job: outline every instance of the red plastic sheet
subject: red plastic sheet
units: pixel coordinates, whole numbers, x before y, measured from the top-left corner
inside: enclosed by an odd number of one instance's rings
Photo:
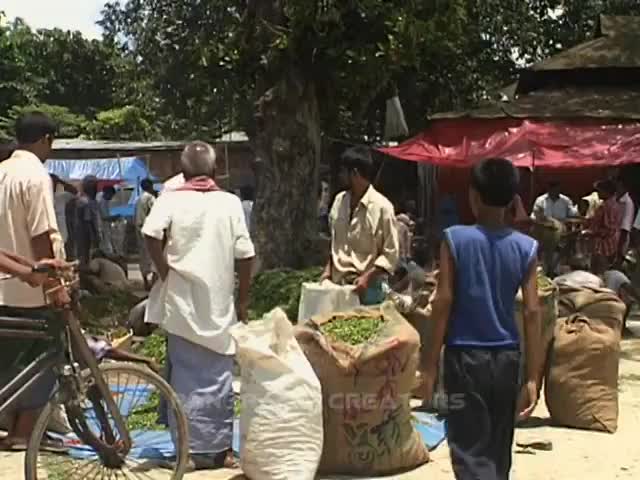
[[[428,163],[440,166],[467,167],[482,159],[493,157],[508,158],[518,167],[554,168],[611,167],[640,162],[640,123],[626,123],[604,124],[591,121],[549,122],[515,119],[457,119],[435,121],[425,132],[396,147],[380,149],[383,153],[405,160]]]

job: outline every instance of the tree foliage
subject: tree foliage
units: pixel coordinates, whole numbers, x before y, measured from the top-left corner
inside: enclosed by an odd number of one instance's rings
[[[133,140],[138,141],[153,140],[157,139],[159,135],[157,129],[147,121],[143,113],[138,107],[132,106],[125,106],[125,107],[108,110],[98,113],[97,117],[89,126],[89,134],[92,138],[110,140],[122,140],[126,141]]]
[[[371,141],[381,138],[384,128],[385,100],[398,93],[412,133],[423,128],[425,114],[452,109],[466,109],[490,98],[493,92],[515,80],[520,69],[592,36],[599,14],[640,15],[640,2],[619,0],[119,0],[107,3],[101,23],[106,35],[102,41],[89,41],[74,33],[52,30],[33,31],[20,20],[0,25],[0,110],[5,132],[17,106],[50,104],[68,109],[54,112],[68,129],[88,136],[114,139],[195,138],[213,139],[229,129],[243,129],[251,136],[262,165],[257,213],[258,232],[268,232],[276,221],[286,235],[279,239],[268,266],[282,265],[285,254],[298,261],[305,253],[315,210],[315,191],[321,136]],[[297,240],[290,254],[285,237]],[[293,188],[279,188],[288,179]],[[270,241],[266,233],[257,243]]]
[[[0,23],[0,114],[15,106],[39,103],[64,106],[76,113],[90,116],[103,109],[111,108],[116,101],[124,67],[121,53],[109,42],[85,39],[79,32],[69,32],[58,29],[34,31],[19,18],[12,22]]]
[[[71,112],[67,107],[57,105],[39,104],[34,104],[23,106],[15,106],[10,109],[6,116],[0,116],[0,141],[7,142],[14,138],[14,128],[16,120],[21,116],[27,113],[38,111],[47,115],[57,124],[59,136],[66,138],[73,138],[85,135],[89,126],[90,122],[85,116]]]
[[[591,37],[599,14],[640,14],[640,4],[623,0],[389,0],[315,0],[251,1],[132,0],[110,2],[105,9],[102,24],[109,42],[119,42],[156,96],[156,111],[171,118],[160,127],[164,130],[195,136],[232,128],[253,129],[254,102],[273,84],[276,77],[294,67],[317,86],[324,133],[330,136],[357,138],[377,138],[381,135],[386,97],[398,89],[412,131],[422,128],[425,113],[474,106],[492,92],[514,80],[520,68]]]

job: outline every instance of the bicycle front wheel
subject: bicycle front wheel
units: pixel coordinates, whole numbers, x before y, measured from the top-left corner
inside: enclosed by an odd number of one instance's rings
[[[106,462],[96,449],[73,433],[63,436],[47,432],[57,397],[42,411],[29,442],[25,459],[25,480],[71,480],[118,479],[181,480],[188,466],[188,428],[187,420],[178,398],[167,382],[158,375],[141,365],[124,363],[106,363],[100,365],[100,370],[128,427],[133,447],[114,461]],[[117,431],[109,413],[103,400],[97,407],[86,399],[82,404],[81,421],[89,427],[91,435],[107,445],[118,445],[120,441],[109,433]],[[166,405],[166,416],[159,411],[162,400]],[[51,446],[59,446],[61,441],[64,446],[63,452]],[[167,419],[172,427],[170,432],[167,426]],[[83,374],[83,378],[90,379],[89,374]],[[105,429],[106,422],[112,426]]]

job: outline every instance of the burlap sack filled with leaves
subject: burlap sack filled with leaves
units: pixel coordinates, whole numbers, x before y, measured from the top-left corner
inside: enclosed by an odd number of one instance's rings
[[[534,224],[532,235],[540,244],[543,251],[554,251],[559,245],[562,239],[566,229],[563,223],[557,220],[549,218],[545,221]]]
[[[553,422],[558,425],[613,433],[617,430],[618,410],[618,375],[621,332],[625,306],[612,292],[605,290],[562,288],[560,302],[560,314],[570,314],[558,320],[551,350],[545,384],[545,400]]]
[[[384,475],[416,467],[428,461],[429,456],[420,436],[413,427],[409,402],[418,364],[420,343],[419,334],[396,310],[392,303],[388,302],[379,307],[313,318],[297,328],[296,337],[320,380],[323,392],[324,446],[320,471],[327,474],[367,475]],[[362,344],[354,346],[335,340],[323,332],[324,326],[338,318],[351,320],[359,316],[381,319],[381,325],[374,337]]]

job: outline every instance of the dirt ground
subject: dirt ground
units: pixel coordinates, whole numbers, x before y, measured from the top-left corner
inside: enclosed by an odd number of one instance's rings
[[[535,413],[536,426],[516,431],[516,442],[527,443],[537,441],[552,442],[552,451],[523,452],[516,447],[514,455],[514,467],[512,476],[513,480],[565,480],[569,479],[592,480],[603,480],[640,478],[640,444],[638,437],[640,430],[640,321],[632,325],[635,335],[622,341],[622,356],[620,364],[620,407],[619,430],[615,435],[551,427],[548,423],[548,413],[542,400]],[[453,478],[449,462],[448,448],[444,444],[432,453],[432,462],[412,472],[387,478],[402,480],[449,480]],[[23,478],[23,454],[0,453],[0,470],[4,480],[18,480]],[[199,472],[186,476],[187,480],[239,480],[244,478],[239,472],[229,471]]]

